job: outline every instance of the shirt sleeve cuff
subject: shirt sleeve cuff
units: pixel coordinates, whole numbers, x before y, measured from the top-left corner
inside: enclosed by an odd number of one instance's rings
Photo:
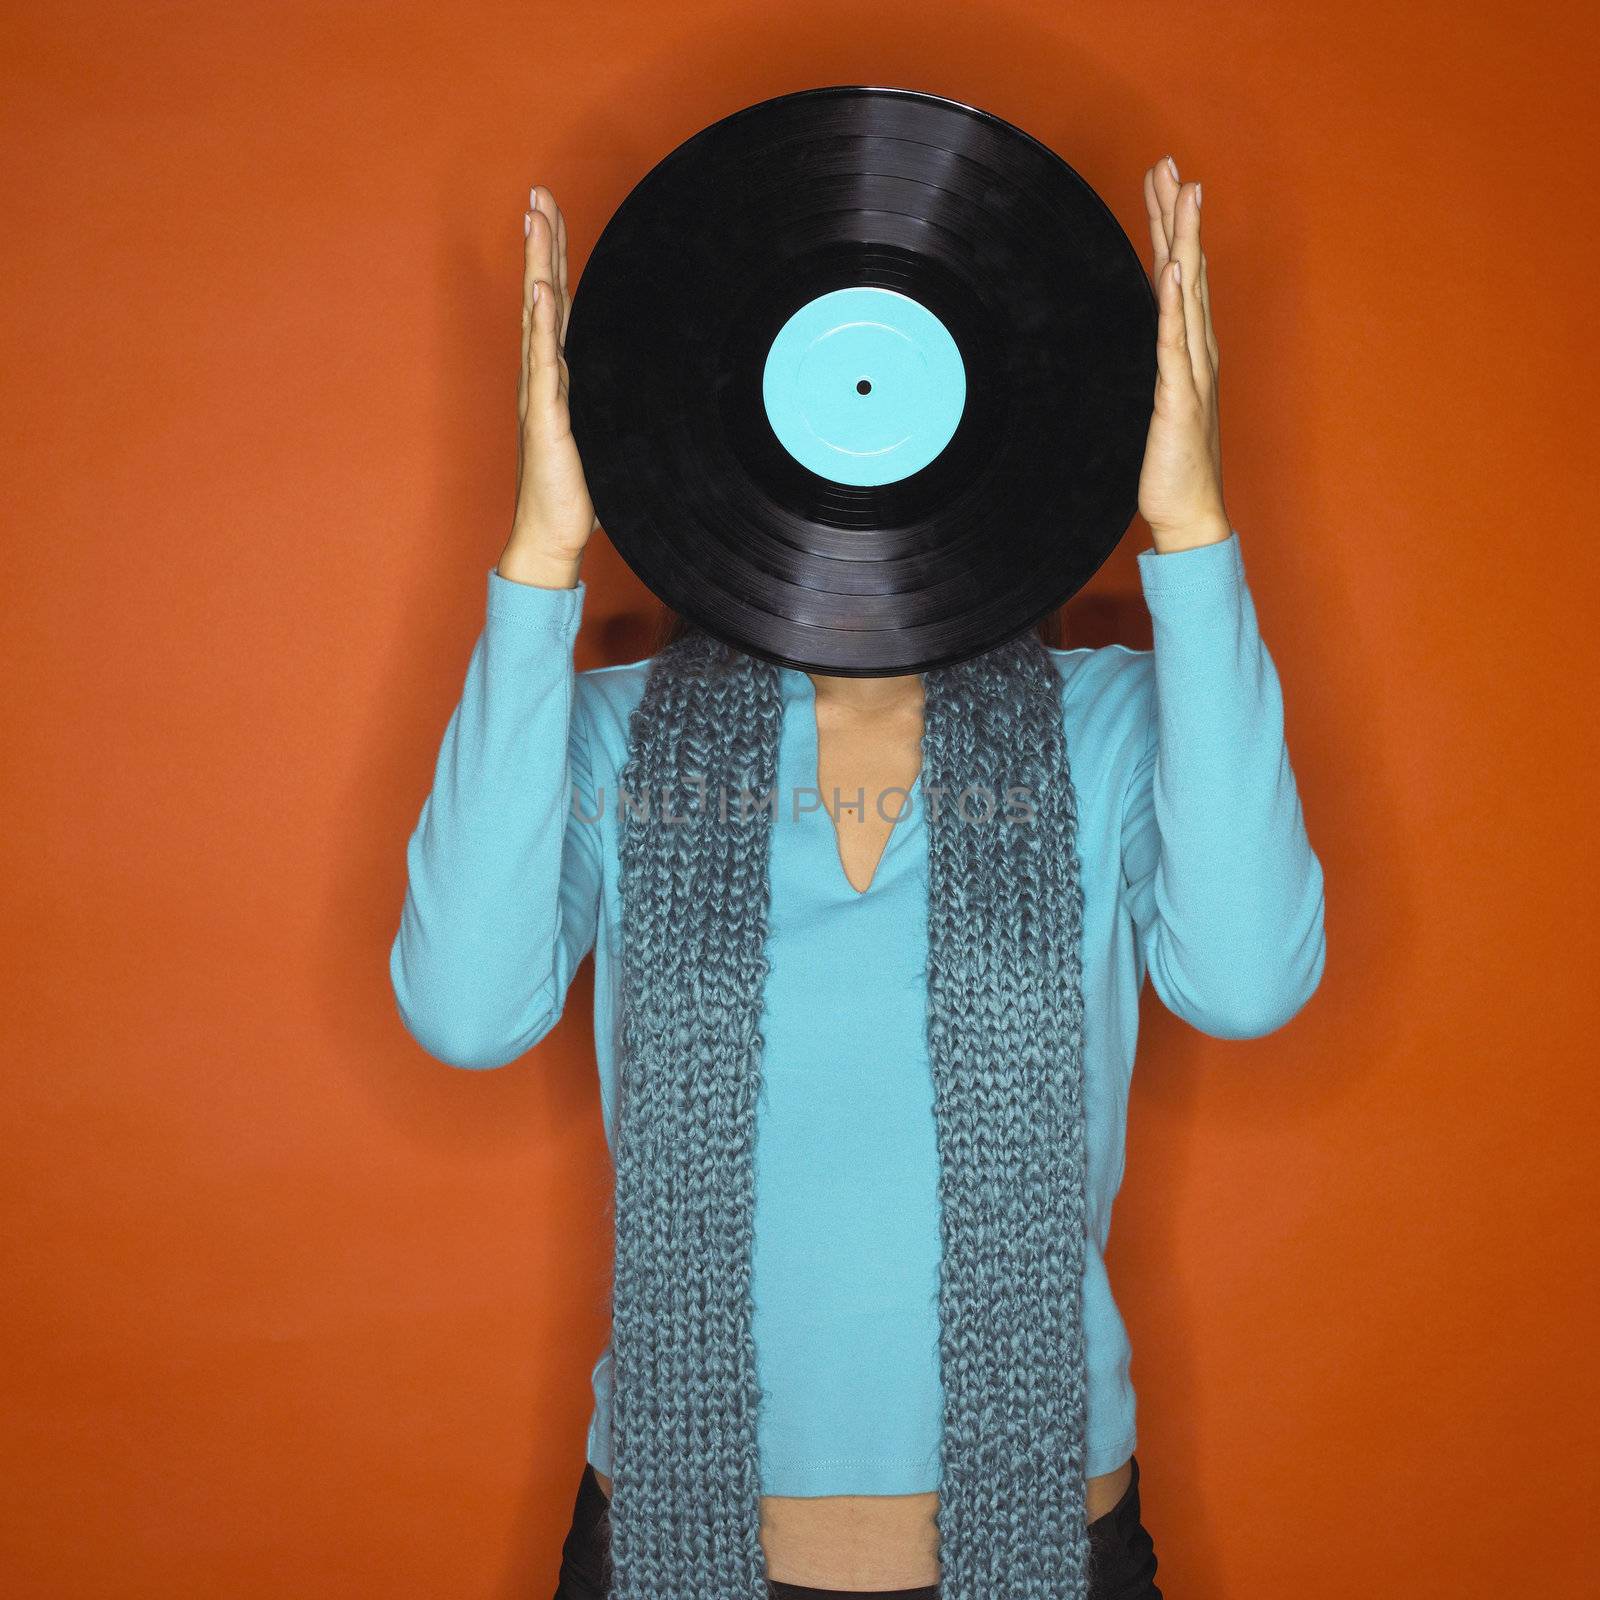
[[[1143,591],[1148,600],[1159,596],[1218,592],[1240,585],[1243,577],[1242,552],[1237,531],[1231,531],[1225,539],[1179,551],[1164,553],[1149,549],[1138,552],[1137,558]]]
[[[545,628],[574,632],[580,622],[587,586],[581,579],[571,588],[553,588],[524,583],[505,578],[493,567],[487,568],[487,616],[523,628]]]

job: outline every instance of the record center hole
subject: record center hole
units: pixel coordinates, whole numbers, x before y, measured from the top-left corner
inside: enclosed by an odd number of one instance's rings
[[[857,392],[863,395],[870,393],[871,387],[870,380],[863,378],[857,381],[856,388]]]

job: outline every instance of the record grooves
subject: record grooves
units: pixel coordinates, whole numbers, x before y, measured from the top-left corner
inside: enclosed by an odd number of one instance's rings
[[[1010,123],[962,103],[904,89],[834,86],[764,100],[714,124],[673,150],[636,185],[601,233],[573,296],[566,341],[572,422],[599,519],[622,556],[654,594],[716,635],[766,660],[823,673],[878,676],[955,663],[1010,639],[1081,588],[1110,554],[1132,519],[1155,382],[1156,303],[1139,256],[1107,206],[1064,160]]]

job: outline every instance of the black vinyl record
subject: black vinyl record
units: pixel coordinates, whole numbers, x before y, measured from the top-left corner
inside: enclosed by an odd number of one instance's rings
[[[599,236],[572,299],[566,338],[572,424],[598,517],[624,560],[656,596],[718,638],[776,664],[847,676],[903,674],[962,661],[1016,636],[1083,586],[1115,548],[1133,517],[1156,377],[1156,301],[1139,255],[1107,205],[1061,157],[1007,121],[955,100],[899,88],[832,86],[775,97],[717,121],[670,152],[631,191]]]

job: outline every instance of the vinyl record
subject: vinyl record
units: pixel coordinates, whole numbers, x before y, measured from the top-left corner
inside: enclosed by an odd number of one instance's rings
[[[1094,190],[1051,149],[999,117],[950,99],[898,88],[831,86],[764,100],[711,125],[668,154],[631,191],[599,236],[572,299],[566,339],[572,424],[598,517],[620,554],[652,593],[720,639],[777,664],[839,675],[895,675],[963,661],[1020,633],[1083,586],[1114,549],[1133,517],[1156,376],[1156,300],[1134,245]]]

